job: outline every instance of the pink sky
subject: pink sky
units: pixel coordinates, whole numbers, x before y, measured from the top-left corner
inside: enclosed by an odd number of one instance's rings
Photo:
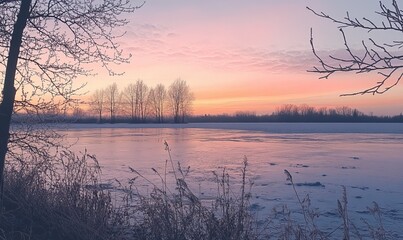
[[[177,78],[181,78],[187,81],[195,95],[194,114],[202,114],[233,113],[237,111],[253,111],[259,113],[270,113],[278,106],[285,104],[308,104],[314,106],[348,106],[360,109],[366,113],[385,114],[400,114],[403,110],[402,86],[398,86],[383,95],[373,96],[338,97],[340,94],[363,90],[377,80],[372,77],[354,74],[336,75],[327,80],[319,80],[319,75],[306,72],[318,63],[312,55],[309,44],[310,30],[312,26],[318,49],[329,52],[338,51],[344,47],[337,26],[315,16],[305,8],[307,6],[340,17],[344,16],[346,9],[359,17],[366,15],[374,16],[374,11],[378,8],[377,1],[356,0],[352,3],[347,0],[337,1],[309,0],[276,0],[264,1],[258,0],[242,1],[238,0],[228,1],[148,0],[146,4],[129,17],[131,22],[128,27],[126,36],[120,42],[125,51],[132,54],[131,64],[118,66],[117,69],[125,71],[125,75],[118,77],[109,77],[101,74],[95,79],[85,79],[88,83],[87,91],[102,88],[116,81],[121,88],[141,78],[151,87],[161,82],[167,86]],[[360,39],[366,39],[365,32],[348,32],[349,36],[355,43],[354,47],[359,47]]]

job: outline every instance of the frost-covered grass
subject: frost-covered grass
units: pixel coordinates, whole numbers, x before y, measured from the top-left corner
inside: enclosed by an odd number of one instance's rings
[[[259,235],[256,220],[248,209],[250,205],[249,201],[250,197],[249,185],[246,178],[247,170],[247,161],[245,157],[241,171],[241,188],[235,194],[230,182],[228,173],[224,170],[218,173],[214,173],[215,182],[217,191],[216,195],[213,199],[205,200],[198,198],[188,186],[186,178],[189,172],[178,164],[177,168],[171,157],[169,146],[165,142],[169,157],[167,164],[167,168],[162,175],[154,169],[155,173],[159,176],[161,181],[159,184],[151,183],[154,187],[151,193],[147,194],[142,194],[137,190],[128,192],[136,194],[135,208],[128,208],[129,216],[134,217],[130,221],[137,223],[132,226],[135,230],[132,233],[136,239],[148,239],[152,240],[161,239],[183,240],[190,239],[258,239]],[[167,178],[174,178],[176,185],[174,189],[171,189],[167,182]],[[141,178],[145,178],[133,168],[133,173]],[[130,189],[134,189],[135,181]],[[167,172],[171,172],[168,177]]]
[[[238,184],[234,184],[225,169],[212,173],[217,191],[213,198],[203,199],[194,194],[188,181],[188,169],[182,167],[172,159],[170,147],[166,144],[168,159],[163,172],[153,171],[159,177],[159,182],[152,182],[132,168],[133,178],[126,184],[122,182],[118,189],[105,189],[99,181],[99,167],[95,159],[86,153],[82,156],[77,156],[69,151],[58,154],[58,163],[51,168],[27,164],[7,168],[4,196],[0,213],[0,239],[148,239],[152,240],[167,239],[201,239],[348,239],[399,239],[383,227],[381,210],[377,204],[368,209],[375,218],[364,221],[364,227],[356,225],[351,218],[352,213],[348,211],[348,200],[345,188],[341,193],[341,198],[334,207],[337,211],[339,221],[335,225],[323,230],[318,223],[321,213],[311,203],[309,195],[301,197],[297,189],[292,175],[286,170],[284,179],[291,184],[292,189],[289,194],[295,198],[298,207],[296,211],[290,211],[286,205],[267,216],[256,216],[256,212],[251,210],[251,190],[253,183],[248,181],[248,161],[244,159]],[[147,191],[137,184],[139,179],[147,180],[152,187],[152,191]],[[283,191],[290,191],[289,186]],[[173,181],[175,185],[168,184]]]
[[[153,169],[160,179],[158,183],[149,182],[153,187],[153,191],[148,194],[139,193],[139,189],[134,188],[137,179],[134,178],[131,186],[127,191],[135,194],[134,198],[139,199],[137,207],[129,216],[138,216],[130,221],[141,224],[135,226],[136,231],[131,232],[139,239],[254,239],[344,239],[399,239],[398,235],[391,233],[384,228],[382,221],[382,211],[376,203],[368,209],[372,216],[368,219],[364,219],[357,225],[350,217],[346,188],[342,188],[340,200],[335,199],[339,222],[322,230],[319,224],[321,212],[312,205],[309,195],[301,197],[297,189],[292,176],[289,171],[285,170],[285,181],[289,182],[293,190],[290,194],[295,197],[299,210],[292,212],[285,203],[280,211],[273,209],[273,213],[262,218],[257,216],[258,212],[252,211],[251,196],[251,189],[253,185],[247,178],[248,163],[245,156],[240,177],[240,184],[234,185],[225,169],[219,173],[213,172],[217,190],[216,194],[213,199],[205,199],[197,197],[188,186],[186,178],[189,172],[184,170],[179,164],[175,168],[170,152],[169,146],[165,143],[169,156],[165,170],[162,174]],[[177,186],[172,190],[167,183],[167,177],[175,178]],[[143,175],[135,170],[131,169],[135,175],[148,181]]]
[[[46,162],[40,163],[32,159],[26,162],[8,164],[5,174],[4,192],[2,197],[0,213],[0,239],[10,240],[19,239],[64,239],[68,240],[93,239],[111,239],[116,221],[116,213],[112,204],[110,193],[99,189],[92,189],[87,186],[97,185],[99,168],[93,158],[85,152],[81,157],[70,152],[64,151],[56,156],[58,164],[53,161],[53,166],[46,166]]]

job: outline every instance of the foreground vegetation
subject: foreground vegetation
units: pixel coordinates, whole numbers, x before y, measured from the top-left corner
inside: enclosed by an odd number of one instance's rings
[[[0,215],[0,239],[101,239],[108,239],[115,223],[114,218],[119,216],[115,214],[111,201],[110,193],[100,190],[86,188],[97,183],[97,176],[99,168],[91,163],[91,156],[85,153],[80,157],[65,151],[57,155],[60,161],[57,168],[48,168],[43,165],[37,165],[23,164],[23,166],[8,166],[5,173],[4,192]]]
[[[251,185],[247,180],[247,158],[244,159],[239,189],[234,189],[234,185],[226,171],[214,173],[217,192],[214,199],[204,200],[197,197],[189,187],[186,178],[189,172],[171,159],[169,145],[165,144],[169,157],[163,174],[153,169],[161,181],[157,184],[150,181],[134,169],[130,168],[134,175],[127,185],[123,183],[116,190],[107,190],[99,180],[100,169],[95,158],[85,152],[80,156],[68,151],[63,151],[55,155],[56,160],[52,166],[25,163],[9,165],[6,172],[3,200],[0,213],[0,239],[148,239],[152,240],[163,239],[171,240],[180,239],[326,239],[398,239],[385,230],[382,224],[380,210],[377,205],[370,209],[377,220],[375,225],[368,224],[365,230],[359,230],[351,221],[348,214],[345,188],[338,204],[340,223],[330,231],[322,231],[316,224],[319,214],[311,208],[309,197],[300,198],[290,173],[285,169],[287,180],[293,188],[296,200],[300,207],[299,212],[290,212],[286,206],[275,214],[259,221],[250,209]],[[146,194],[136,184],[141,179],[147,181],[154,189]],[[177,184],[173,187],[169,185],[169,178]]]

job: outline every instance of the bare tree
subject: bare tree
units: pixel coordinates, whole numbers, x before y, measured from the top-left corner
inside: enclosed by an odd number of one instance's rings
[[[10,134],[10,125],[14,107],[25,108],[34,108],[44,103],[44,99],[52,99],[61,96],[58,100],[68,102],[80,86],[74,86],[73,81],[77,76],[92,74],[88,69],[90,63],[99,63],[112,74],[111,64],[126,62],[128,58],[124,57],[115,41],[121,34],[118,30],[128,22],[120,16],[134,10],[129,0],[102,0],[98,1],[62,0],[57,1],[51,0],[9,0],[0,2],[0,60],[1,70],[4,74],[2,101],[0,107],[0,180],[2,185],[5,159],[7,153]]]
[[[73,108],[72,116],[74,119],[75,120],[80,120],[84,118],[85,116],[86,118],[86,112],[80,107],[78,106]]]
[[[116,118],[117,110],[120,98],[120,96],[117,84],[115,83],[114,83],[110,85],[103,91],[105,92],[106,108],[109,112],[110,116],[110,122],[113,123],[115,122]]]
[[[328,111],[327,107],[320,107],[317,111],[320,116],[328,115]]]
[[[380,10],[375,13],[381,18],[380,22],[365,17],[361,19],[353,17],[347,12],[346,16],[342,19],[337,19],[325,13],[315,11],[308,7],[308,9],[318,16],[338,24],[344,43],[345,51],[343,56],[330,55],[329,57],[323,57],[316,49],[314,45],[312,30],[311,31],[311,39],[310,41],[313,53],[319,62],[319,66],[315,67],[311,72],[322,74],[322,78],[327,78],[336,73],[345,72],[354,72],[358,74],[365,74],[376,73],[380,77],[373,86],[366,89],[352,93],[342,95],[373,94],[382,94],[389,90],[398,84],[403,76],[403,55],[401,49],[403,46],[403,42],[400,38],[388,43],[382,43],[374,39],[369,34],[382,31],[382,34],[393,33],[401,34],[403,31],[403,10],[401,10],[396,0],[392,0],[392,4],[388,6],[381,1],[379,3]],[[354,50],[350,45],[350,43],[346,35],[345,30],[351,28],[357,30],[361,29],[368,33],[368,39],[361,42],[362,50]]]
[[[343,107],[339,107],[335,108],[337,114],[343,116],[351,116],[353,115],[353,111],[355,111],[349,107],[345,106],[341,106]]]
[[[280,107],[277,107],[275,114],[281,116],[281,115],[290,116],[298,116],[299,112],[299,110],[297,106],[292,104],[286,104]]]
[[[123,90],[122,94],[122,98],[124,105],[129,106],[131,121],[135,121],[137,116],[138,111],[137,106],[138,106],[137,101],[138,101],[137,97],[136,84],[130,84]]]
[[[157,122],[162,123],[164,120],[164,113],[165,109],[164,108],[167,97],[167,92],[164,85],[160,84],[158,84],[158,85],[150,90],[149,97],[149,101],[151,110],[155,117]]]
[[[138,79],[135,83],[130,84],[123,90],[122,95],[123,101],[126,106],[129,106],[131,118],[132,121],[144,121],[146,117],[147,111],[147,102],[148,94],[149,90],[147,85],[140,79]]]
[[[137,104],[138,114],[139,120],[144,121],[145,121],[147,114],[147,102],[149,89],[147,85],[143,82],[145,81],[139,79],[139,80],[136,81],[136,88]]]
[[[306,104],[302,104],[298,107],[299,111],[298,111],[300,115],[305,116],[312,116],[315,112],[315,108]]]
[[[154,88],[150,88],[147,101],[149,113],[151,116],[155,117],[155,119],[158,123],[159,121],[159,120],[156,108],[156,103],[155,90]]]
[[[172,112],[173,118],[175,123],[181,123],[185,122],[185,118],[190,114],[192,105],[194,98],[193,94],[190,89],[185,80],[177,79],[169,86],[168,95],[169,104]]]
[[[102,115],[104,110],[105,98],[105,91],[103,90],[97,90],[91,95],[90,102],[90,106],[91,110],[95,112],[98,116],[98,122],[102,122]]]

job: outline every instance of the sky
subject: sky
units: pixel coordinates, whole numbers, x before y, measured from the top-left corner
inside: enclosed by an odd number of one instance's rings
[[[127,17],[131,21],[125,29],[126,35],[118,41],[125,52],[132,55],[130,64],[117,65],[115,70],[126,72],[123,76],[109,77],[99,69],[99,75],[91,79],[85,79],[88,83],[86,90],[90,91],[103,88],[115,82],[121,89],[141,78],[150,88],[159,83],[169,86],[177,77],[186,80],[195,96],[193,110],[194,114],[207,114],[234,113],[240,111],[248,111],[260,114],[270,114],[278,107],[284,104],[306,104],[317,107],[329,107],[346,106],[357,108],[367,114],[388,115],[400,114],[403,110],[403,87],[399,85],[383,95],[362,95],[350,97],[339,97],[343,94],[363,90],[373,85],[379,78],[354,73],[334,75],[328,79],[319,79],[320,75],[306,71],[319,64],[312,53],[309,41],[311,27],[317,49],[324,55],[344,49],[341,33],[335,24],[315,16],[307,7],[341,18],[345,16],[346,11],[359,18],[366,16],[377,20],[377,16],[374,12],[379,9],[379,1],[357,0],[247,0],[197,0],[147,0],[143,6]],[[347,30],[347,36],[353,47],[359,49],[362,40],[368,41],[368,32]],[[391,36],[384,34],[377,36],[381,41],[391,41]]]

